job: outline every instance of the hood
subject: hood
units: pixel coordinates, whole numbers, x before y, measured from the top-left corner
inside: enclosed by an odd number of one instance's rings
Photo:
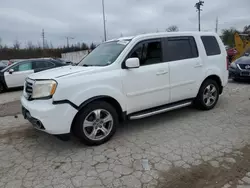
[[[240,58],[235,61],[236,64],[239,64],[250,65],[250,57],[246,56],[244,56]]]
[[[61,78],[66,76],[70,76],[79,73],[85,73],[94,72],[92,71],[100,69],[100,67],[91,67],[73,66],[62,66],[64,67],[60,67],[44,71],[43,71],[29,75],[29,78],[34,79],[54,79]]]

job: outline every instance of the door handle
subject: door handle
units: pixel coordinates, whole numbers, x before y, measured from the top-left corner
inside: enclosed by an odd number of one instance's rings
[[[202,67],[203,65],[203,64],[199,62],[194,65],[195,68]]]
[[[158,72],[157,71],[156,75],[163,75],[168,73],[168,71],[167,70],[163,70]]]

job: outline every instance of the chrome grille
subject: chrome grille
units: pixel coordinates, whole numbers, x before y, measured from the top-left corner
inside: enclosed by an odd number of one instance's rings
[[[33,93],[33,89],[34,81],[30,79],[26,79],[25,84],[25,88],[24,89],[26,94],[26,98],[30,99]]]
[[[250,63],[249,65],[245,64],[238,64],[241,69],[248,70],[250,71]]]

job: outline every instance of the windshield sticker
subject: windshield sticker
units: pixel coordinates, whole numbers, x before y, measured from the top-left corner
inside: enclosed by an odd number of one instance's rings
[[[126,45],[130,42],[129,41],[121,40],[122,41],[118,41],[117,44]]]

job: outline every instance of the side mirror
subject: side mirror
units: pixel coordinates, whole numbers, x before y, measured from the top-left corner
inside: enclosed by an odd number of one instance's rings
[[[12,69],[10,69],[8,70],[9,74],[11,74],[15,71]]]
[[[140,62],[139,58],[130,58],[126,60],[125,64],[126,68],[130,69],[133,68],[139,68],[140,66]]]

